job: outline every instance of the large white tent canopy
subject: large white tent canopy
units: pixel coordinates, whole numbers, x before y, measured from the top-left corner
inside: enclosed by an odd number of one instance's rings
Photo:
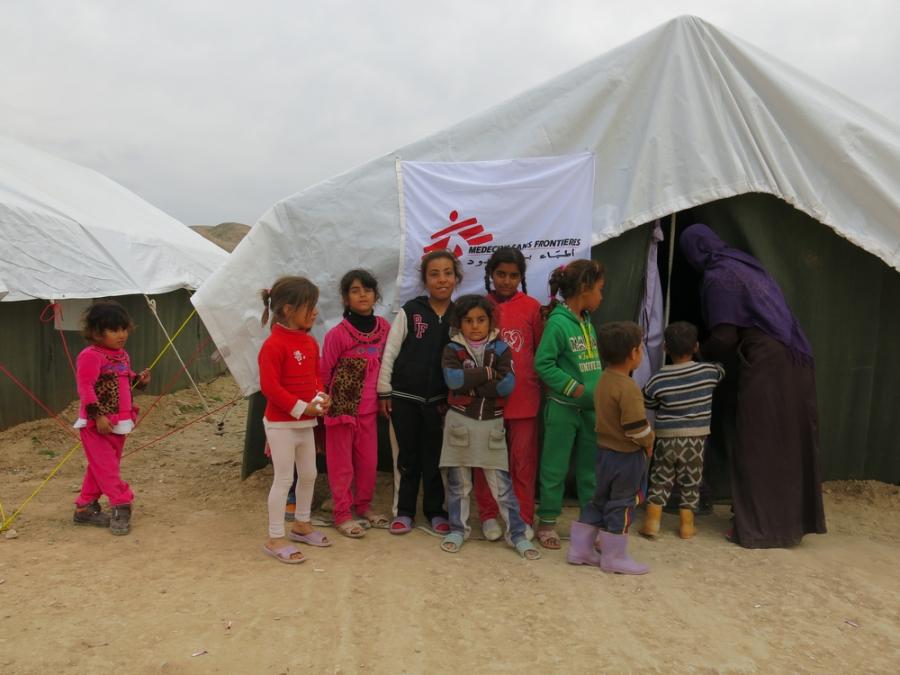
[[[842,236],[900,271],[900,127],[755,47],[693,16],[674,20],[583,65],[487,111],[281,201],[267,212],[225,263],[194,295],[195,305],[245,394],[257,389],[256,353],[267,332],[258,320],[262,309],[257,292],[282,274],[306,274],[322,287],[321,314],[329,325],[341,315],[335,285],[341,274],[352,266],[365,265],[377,275],[387,301],[393,302],[399,259],[400,224],[396,160],[464,161],[561,155],[589,150],[596,154],[593,243],[598,244],[649,221],[703,203],[751,192],[773,194],[828,226]]]
[[[4,302],[38,298],[55,300],[138,294],[159,294],[182,288],[195,289],[228,257],[223,250],[117,183],[96,172],[0,136],[0,298],[7,291]]]

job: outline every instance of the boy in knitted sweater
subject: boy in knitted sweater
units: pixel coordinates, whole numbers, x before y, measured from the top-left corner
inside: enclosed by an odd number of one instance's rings
[[[687,322],[675,322],[667,327],[664,334],[664,346],[672,361],[671,365],[666,365],[646,383],[644,390],[644,403],[647,408],[656,410],[656,452],[651,472],[646,515],[640,534],[652,538],[658,535],[662,510],[669,497],[673,485],[676,481],[680,490],[680,535],[684,540],[695,535],[693,516],[698,506],[700,484],[703,472],[703,455],[705,441],[709,434],[713,392],[724,377],[724,369],[720,364],[693,362],[693,355],[699,351],[697,327]]]

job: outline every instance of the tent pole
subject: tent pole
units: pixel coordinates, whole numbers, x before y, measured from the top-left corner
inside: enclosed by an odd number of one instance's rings
[[[158,316],[156,309],[156,301],[144,295],[146,301],[152,313],[164,334],[168,343],[173,350],[187,377],[200,399],[205,410],[209,415],[210,409],[198,386],[191,375],[180,354],[174,344],[168,332]]]
[[[665,307],[664,326],[669,326],[670,310],[671,286],[672,270],[674,258],[674,251],[676,228],[676,213],[672,212],[670,220],[669,245],[669,249],[667,273],[667,282]]]

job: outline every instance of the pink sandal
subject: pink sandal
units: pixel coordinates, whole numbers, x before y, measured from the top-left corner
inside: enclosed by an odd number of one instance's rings
[[[397,516],[392,520],[389,530],[391,534],[403,535],[408,533],[412,530],[414,523],[412,518],[405,516]]]
[[[431,529],[436,533],[443,536],[450,534],[451,530],[448,519],[441,516],[435,516],[430,520]]]
[[[308,534],[301,534],[292,530],[290,530],[287,535],[290,540],[318,547],[327,547],[333,545],[320,531],[314,531]]]

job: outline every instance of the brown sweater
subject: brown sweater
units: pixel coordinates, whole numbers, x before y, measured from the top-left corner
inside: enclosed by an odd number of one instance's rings
[[[596,415],[597,442],[599,446],[623,453],[631,453],[643,448],[651,448],[654,440],[654,434],[647,420],[642,393],[636,382],[629,376],[607,369],[602,374],[595,389],[594,404]]]

